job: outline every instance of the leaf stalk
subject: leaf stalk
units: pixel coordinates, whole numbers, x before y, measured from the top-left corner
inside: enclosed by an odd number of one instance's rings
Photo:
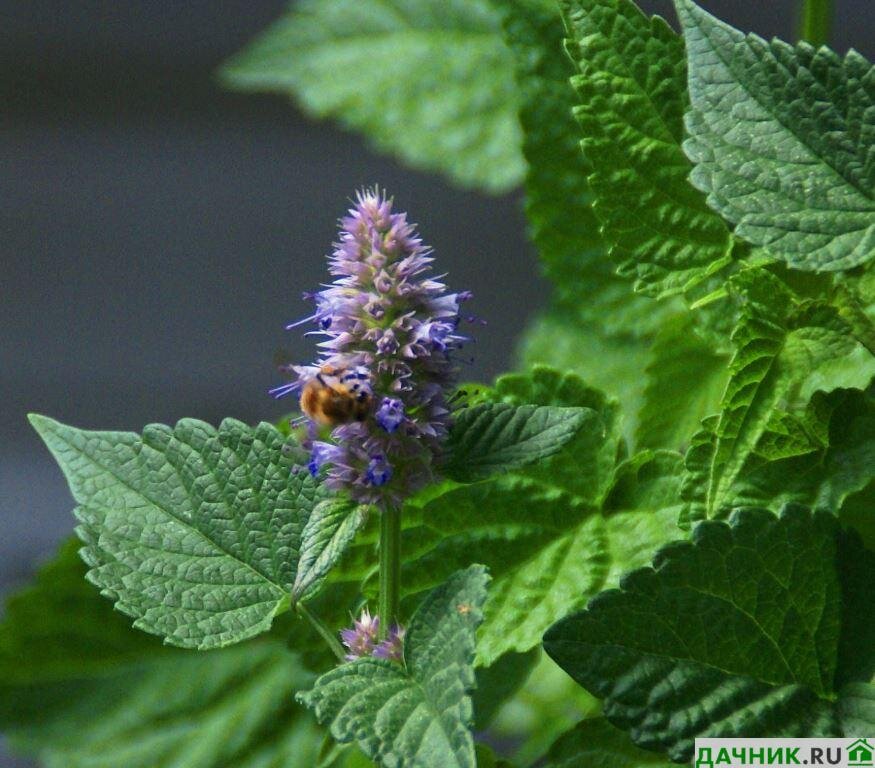
[[[303,603],[297,603],[295,606],[297,613],[307,619],[337,657],[341,661],[346,661],[346,655],[343,647],[333,632],[315,615],[309,611]]]

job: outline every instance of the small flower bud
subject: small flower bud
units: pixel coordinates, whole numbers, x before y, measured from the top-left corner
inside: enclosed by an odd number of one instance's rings
[[[404,628],[397,625],[392,626],[384,640],[378,641],[380,626],[380,618],[376,615],[372,617],[366,607],[362,612],[360,619],[354,621],[353,627],[341,630],[340,635],[342,641],[348,652],[345,657],[347,661],[353,661],[360,658],[371,657],[379,658],[401,663],[403,659],[403,641],[405,634]]]
[[[403,662],[403,639],[405,635],[404,628],[393,624],[386,638],[378,644],[374,650],[372,655],[377,658],[381,658],[400,663]]]
[[[362,612],[359,620],[355,620],[353,628],[340,630],[341,640],[348,650],[346,657],[348,661],[373,655],[378,643],[379,627],[380,622],[377,616],[372,617],[366,607]]]

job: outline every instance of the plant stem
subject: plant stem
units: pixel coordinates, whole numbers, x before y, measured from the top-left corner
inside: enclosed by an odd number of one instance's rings
[[[800,34],[800,38],[816,46],[827,44],[831,33],[833,5],[833,0],[803,0]]]
[[[296,603],[296,609],[299,614],[307,619],[337,657],[341,661],[345,661],[345,652],[341,644],[335,635],[318,617],[313,614],[301,603]]]
[[[391,626],[398,623],[400,595],[401,535],[401,508],[388,506],[381,510],[380,548],[379,602],[380,632],[381,638],[385,638]]]

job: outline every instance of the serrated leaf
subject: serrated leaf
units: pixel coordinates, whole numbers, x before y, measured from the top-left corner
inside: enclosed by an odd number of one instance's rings
[[[494,579],[484,611],[484,622],[478,635],[477,665],[488,666],[508,652],[525,652],[537,645],[545,629],[557,619],[584,605],[587,599],[614,582],[621,572],[648,561],[654,550],[663,542],[677,537],[677,487],[680,456],[637,459],[618,471],[617,481],[638,490],[609,495],[610,503],[605,513],[569,493],[550,485],[548,476],[540,483],[528,477],[509,476],[487,483],[461,487],[434,498],[417,510],[405,510],[408,526],[402,548],[406,554],[401,578],[406,591],[419,594],[453,569],[473,560],[485,563]]]
[[[702,419],[716,411],[726,383],[727,359],[698,337],[690,316],[679,316],[666,323],[654,339],[651,359],[645,370],[646,384],[636,435],[636,445],[642,448],[666,448],[677,450],[686,447]]]
[[[443,172],[459,183],[496,192],[506,191],[518,184],[524,172],[511,56],[502,40],[499,15],[487,0],[400,0],[390,3],[379,0],[302,0],[222,70],[225,81],[238,89],[287,92],[311,115],[335,118],[344,126],[364,133],[379,150],[395,155],[414,167]]]
[[[455,417],[446,445],[447,459],[442,469],[445,476],[460,482],[468,482],[518,468],[555,454],[581,430],[598,420],[597,413],[583,408],[541,406],[533,405],[483,404],[460,410]]]
[[[496,5],[504,11],[504,36],[513,54],[520,101],[520,121],[523,131],[523,153],[529,165],[525,180],[527,218],[531,236],[552,286],[553,306],[579,323],[590,324],[601,333],[646,336],[658,325],[668,307],[634,294],[629,283],[615,274],[615,267],[605,257],[607,247],[599,234],[599,223],[592,209],[592,197],[587,180],[590,170],[580,150],[578,126],[569,108],[575,97],[569,81],[576,70],[564,49],[564,31],[557,5],[536,0],[502,0]]]
[[[582,605],[581,593],[594,595],[606,582],[610,566],[607,536],[603,519],[593,510],[582,507],[572,498],[519,481],[518,485],[495,485],[490,496],[462,499],[458,496],[444,499],[445,505],[456,504],[470,516],[487,507],[489,511],[465,530],[452,536],[421,559],[423,563],[435,562],[442,551],[463,560],[470,551],[490,550],[482,559],[496,564],[495,579],[485,611],[485,621],[478,638],[478,665],[488,666],[507,652],[523,652],[535,646],[544,630],[557,618]],[[436,517],[441,509],[425,510]],[[520,508],[512,518],[513,508]]]
[[[766,456],[744,468],[737,487],[740,498],[746,503],[772,503],[790,500],[838,513],[849,496],[863,489],[872,478],[875,465],[875,402],[871,394],[850,390],[840,390],[816,397],[813,403],[827,415],[827,433],[821,445],[797,457],[792,455],[786,461]]]
[[[234,649],[194,653],[163,647],[158,639],[134,630],[84,579],[85,567],[77,554],[78,542],[70,541],[63,546],[58,557],[41,570],[34,585],[11,598],[0,631],[0,667],[4,684],[0,687],[0,722],[16,751],[36,756],[46,768],[204,768],[283,768],[291,764],[313,764],[321,736],[292,698],[294,691],[309,684],[313,677],[303,671],[296,657],[274,639],[259,640]]]
[[[301,535],[301,552],[297,565],[295,579],[292,589],[292,601],[304,601],[316,594],[332,567],[336,565],[367,519],[368,506],[361,506],[351,509],[349,502],[344,499],[328,499],[317,504],[313,509],[305,525]]]
[[[493,401],[516,406],[527,404],[589,409],[597,414],[597,420],[588,419],[574,437],[562,446],[561,450],[542,461],[519,470],[520,474],[542,482],[546,479],[551,486],[568,492],[580,499],[594,505],[600,504],[611,481],[618,457],[625,449],[618,434],[619,422],[619,410],[615,402],[573,373],[562,373],[548,366],[535,365],[526,373],[506,374],[498,377],[490,396]]]
[[[404,641],[404,664],[368,657],[344,664],[320,677],[311,690],[299,696],[300,700],[314,711],[318,720],[329,725],[335,739],[343,743],[356,742],[367,755],[386,768],[403,768],[426,765],[440,765],[449,768],[475,768],[474,743],[468,728],[473,715],[469,692],[474,684],[473,664],[475,631],[482,618],[481,608],[486,597],[487,574],[480,565],[455,574],[426,598],[411,619]]]
[[[865,499],[865,490],[875,464],[875,406],[871,394],[853,390],[836,390],[829,393],[817,392],[805,412],[797,416],[781,411],[774,412],[762,434],[732,484],[729,494],[736,506],[761,506],[776,509],[785,503],[794,502],[835,513],[859,529],[865,541],[875,519]],[[682,496],[685,502],[680,523],[685,526],[693,520],[704,519],[708,479],[716,445],[716,417],[704,422],[686,455]]]
[[[667,768],[672,764],[661,755],[638,748],[632,743],[627,734],[611,725],[605,718],[597,717],[581,721],[576,727],[562,735],[551,747],[546,758],[545,768],[578,768],[583,765],[592,768]]]
[[[875,253],[875,122],[871,119],[875,104],[871,64],[853,49],[843,59],[826,47],[816,49],[804,41],[793,47],[777,39],[769,43],[754,34],[745,35],[702,10],[690,0],[674,0],[687,42],[691,107],[686,122],[690,137],[683,147],[696,166],[691,181],[708,195],[709,205],[736,225],[735,234],[767,250],[797,269],[828,271],[847,269],[867,262]]]
[[[595,211],[602,224],[602,232],[622,273],[636,277],[636,288],[657,297],[687,290],[728,263],[732,246],[730,234],[720,217],[709,210],[702,195],[687,181],[691,166],[680,147],[683,137],[683,112],[687,105],[683,42],[660,17],[648,18],[629,0],[563,0],[562,6],[569,34],[568,48],[581,73],[572,79],[579,105],[574,112],[581,125],[583,152],[593,171],[588,180],[595,198]]]
[[[800,302],[779,279],[762,269],[752,269],[733,277],[731,284],[741,297],[744,305],[741,319],[731,338],[736,349],[729,367],[729,381],[721,403],[721,414],[714,429],[717,439],[710,457],[704,513],[708,518],[723,513],[731,499],[731,488],[783,402],[814,373],[826,363],[852,354],[857,346],[834,309],[817,302]]]
[[[445,575],[471,561],[485,563],[494,579],[478,641],[478,665],[489,666],[507,652],[525,652],[535,646],[547,625],[577,605],[576,588],[586,584],[596,591],[603,583],[609,569],[604,523],[595,512],[611,485],[619,448],[615,427],[616,405],[573,374],[563,374],[543,366],[535,366],[530,373],[500,376],[492,389],[480,395],[502,405],[521,407],[526,403],[538,406],[580,408],[593,416],[555,456],[486,483],[446,489],[422,498],[405,510],[406,529],[403,550],[406,554],[401,578],[407,592],[418,593],[438,583]]]
[[[90,567],[88,577],[120,610],[135,618],[135,627],[161,636],[176,646],[204,649],[222,646],[268,631],[274,616],[288,607],[302,548],[303,531],[314,507],[329,494],[305,472],[290,473],[290,461],[282,451],[286,438],[266,422],[254,428],[228,418],[217,430],[200,420],[184,419],[173,428],[162,425],[146,426],[142,437],[132,433],[83,431],[38,415],[30,417],[33,424],[61,466],[79,505],[74,512],[82,524],[76,531],[85,544],[82,555]],[[308,564],[320,561],[322,551],[308,553]],[[314,545],[329,543],[316,539]]]
[[[875,609],[862,586],[875,568],[875,555],[862,548],[859,539],[841,530],[833,516],[823,513],[813,515],[799,507],[786,507],[779,518],[763,510],[739,510],[728,524],[710,520],[697,526],[691,543],[679,542],[667,546],[656,555],[653,566],[629,573],[618,589],[602,593],[582,612],[561,621],[544,636],[545,649],[574,679],[603,700],[605,716],[643,748],[667,750],[672,760],[688,760],[695,737],[822,736],[843,734],[835,700],[846,685],[869,679],[875,659]]]

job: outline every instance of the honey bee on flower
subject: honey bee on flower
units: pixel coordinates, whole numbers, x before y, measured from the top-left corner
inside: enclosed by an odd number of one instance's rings
[[[335,370],[332,366],[323,365],[315,376],[303,385],[300,401],[302,412],[317,424],[336,426],[354,421],[364,421],[373,409],[373,394],[370,387],[370,373],[362,367],[352,371]]]
[[[331,442],[311,439],[308,467],[314,475],[325,469],[325,483],[332,489],[349,491],[358,502],[393,506],[432,480],[450,420],[448,393],[458,376],[455,355],[469,339],[458,331],[461,304],[471,296],[469,292],[449,293],[443,283],[429,276],[433,257],[403,213],[393,212],[393,202],[377,189],[360,191],[353,207],[340,224],[340,232],[328,265],[335,280],[320,291],[304,295],[315,303],[315,312],[287,328],[313,325],[306,335],[321,336],[318,360],[312,365],[283,367],[295,379],[271,391],[275,398],[298,392],[302,413],[314,425],[332,427]]]

